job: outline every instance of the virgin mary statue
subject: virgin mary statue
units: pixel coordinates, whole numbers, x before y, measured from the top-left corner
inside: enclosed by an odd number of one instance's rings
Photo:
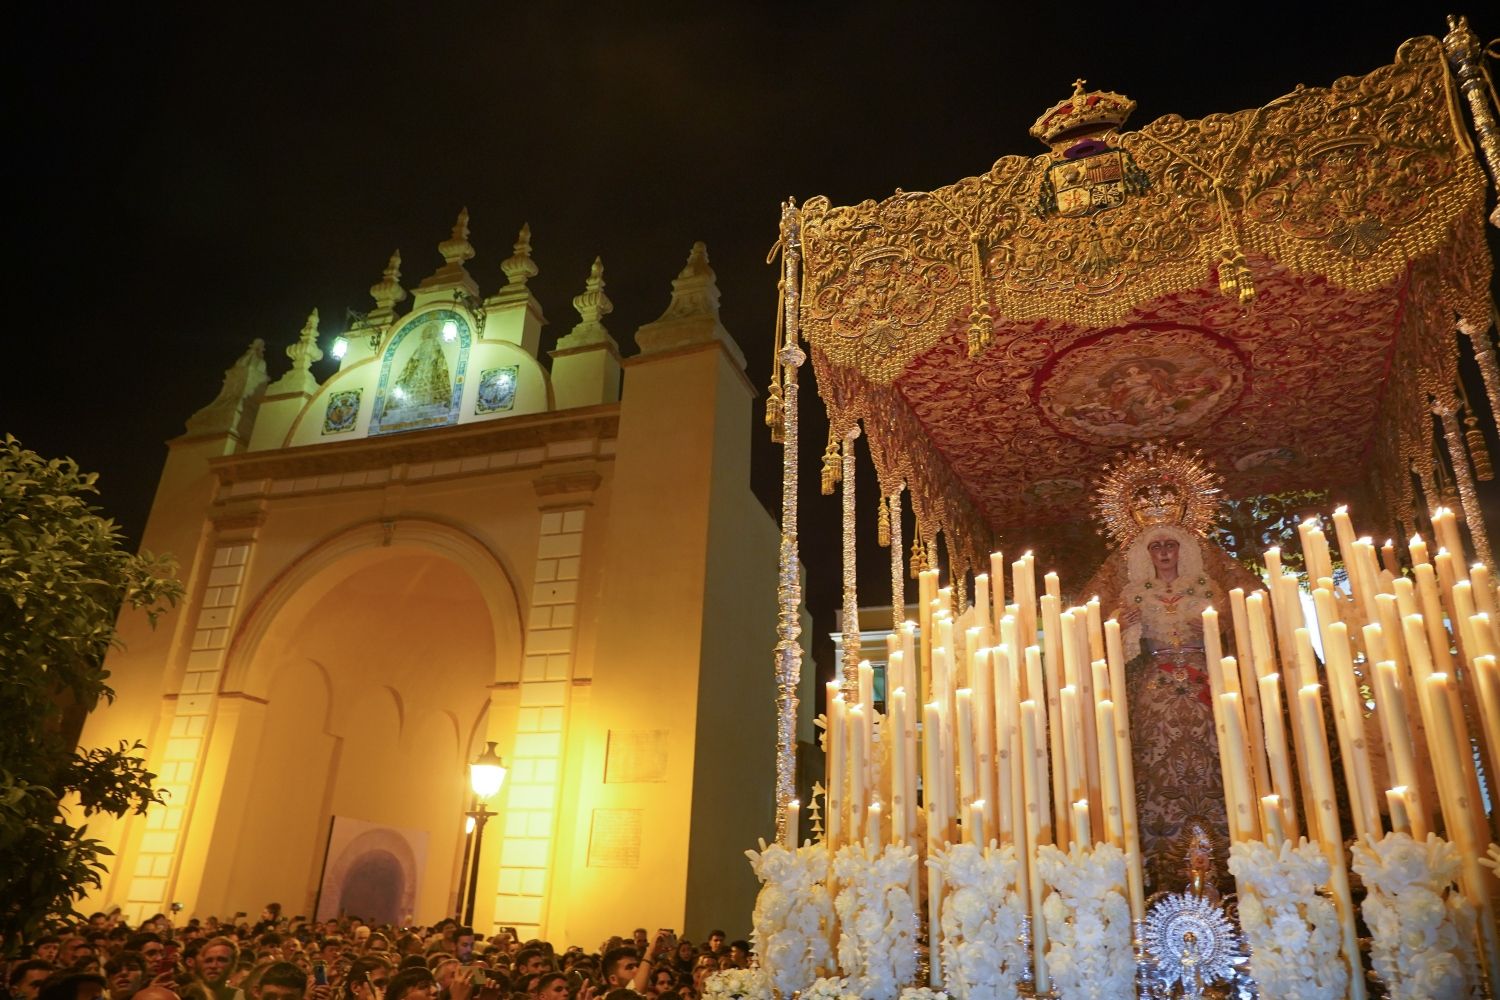
[[[1254,588],[1258,582],[1206,536],[1215,516],[1218,479],[1187,452],[1146,445],[1106,474],[1096,494],[1100,519],[1118,547],[1089,582],[1088,593],[1098,594],[1102,607],[1120,621],[1127,662],[1126,679],[1143,866],[1148,891],[1178,890],[1189,878],[1189,852],[1211,851],[1217,881],[1223,882],[1228,843],[1227,819],[1205,652],[1202,612],[1210,606],[1227,606],[1228,587]]]

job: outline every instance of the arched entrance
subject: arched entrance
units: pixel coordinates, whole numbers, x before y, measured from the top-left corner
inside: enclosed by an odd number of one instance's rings
[[[392,921],[432,922],[451,908],[467,793],[466,762],[481,739],[498,661],[514,662],[518,655],[519,620],[497,621],[495,610],[515,607],[508,581],[501,599],[481,587],[472,568],[447,552],[420,544],[357,546],[335,553],[310,572],[287,574],[249,618],[224,683],[240,685],[245,701],[258,707],[255,722],[235,742],[224,798],[211,838],[200,908],[252,911],[270,900],[298,900],[295,912],[310,914],[325,865],[363,866],[361,879],[343,879],[339,902],[352,914],[355,906],[395,910]],[[393,834],[407,846],[392,850],[391,837],[361,854],[326,858],[335,816]]]

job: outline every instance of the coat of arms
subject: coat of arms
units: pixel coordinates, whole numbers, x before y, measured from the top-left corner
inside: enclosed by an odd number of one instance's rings
[[[1075,81],[1075,93],[1045,113],[1030,131],[1053,149],[1058,158],[1049,167],[1038,192],[1037,214],[1043,218],[1052,216],[1079,217],[1121,206],[1130,196],[1144,192],[1150,185],[1149,178],[1138,166],[1128,151],[1108,145],[1102,136],[1122,125],[1136,104],[1122,95],[1108,92],[1084,92],[1084,80]]]

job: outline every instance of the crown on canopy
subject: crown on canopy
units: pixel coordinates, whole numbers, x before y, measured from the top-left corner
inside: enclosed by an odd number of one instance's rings
[[[1148,528],[1159,525],[1176,525],[1204,537],[1215,519],[1222,480],[1200,460],[1201,453],[1151,442],[1136,446],[1130,455],[1112,466],[1106,466],[1094,495],[1101,531],[1123,547]]]
[[[1031,128],[1030,134],[1050,146],[1066,145],[1078,139],[1121,127],[1136,107],[1136,102],[1124,95],[1113,92],[1084,90],[1085,81],[1081,79],[1075,81],[1074,93],[1045,112]]]

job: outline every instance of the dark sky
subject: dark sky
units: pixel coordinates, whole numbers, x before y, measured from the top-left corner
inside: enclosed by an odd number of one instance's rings
[[[101,474],[102,506],[138,537],[168,441],[217,392],[223,371],[255,336],[265,338],[273,379],[311,306],[322,310],[325,351],[349,307],[362,309],[391,249],[402,248],[408,287],[441,264],[435,248],[466,204],[478,255],[469,268],[489,294],[521,222],[530,221],[541,276],[531,283],[549,317],[543,349],[578,321],[569,304],[599,253],[616,310],[606,323],[630,354],[634,328],[657,317],[693,240],[706,240],[723,294],[724,323],[749,355],[754,382],[766,384],[776,274],[764,264],[783,197],[827,194],[836,204],[937,186],[983,171],[1001,155],[1041,151],[1026,129],[1080,77],[1138,100],[1134,126],[1170,112],[1190,117],[1260,105],[1299,84],[1320,85],[1388,63],[1404,38],[1445,31],[1442,5],[1104,5],[1091,15],[1073,4],[611,4],[505,3],[284,5],[28,4],[8,13],[11,293],[14,306],[0,397],[0,427],[47,456],[68,455]],[[839,569],[820,535],[836,531],[836,501],[815,495],[821,438],[814,429],[803,453],[813,605],[825,632]],[[779,497],[779,457],[757,425],[756,490],[769,505]],[[872,548],[865,567],[881,582],[884,551]],[[1500,20],[1475,9],[1481,34],[1500,31]]]

